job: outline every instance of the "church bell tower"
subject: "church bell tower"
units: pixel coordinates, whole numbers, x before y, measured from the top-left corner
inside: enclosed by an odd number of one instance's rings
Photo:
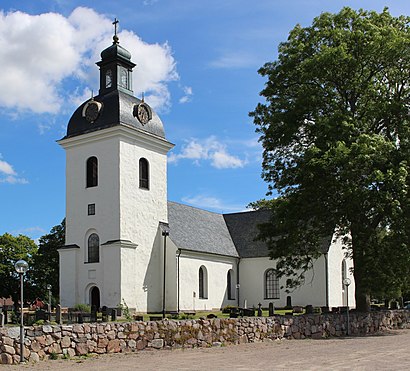
[[[100,81],[99,94],[83,103],[76,109],[68,123],[67,135],[58,142],[66,152],[66,244],[59,249],[60,259],[60,297],[62,306],[71,307],[79,303],[84,303],[96,306],[114,308],[125,302],[128,308],[143,312],[160,307],[160,295],[155,295],[159,288],[161,224],[167,223],[167,153],[173,146],[166,138],[161,120],[152,108],[145,102],[132,95],[132,70],[136,66],[131,60],[131,54],[119,44],[119,39],[115,31],[112,45],[101,52],[101,61],[96,63],[100,70]]]

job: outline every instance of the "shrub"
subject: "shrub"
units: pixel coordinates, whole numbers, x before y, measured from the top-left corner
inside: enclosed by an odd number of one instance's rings
[[[85,313],[89,313],[91,312],[91,308],[90,305],[84,304],[76,304],[73,309],[76,311],[85,312]]]
[[[222,308],[222,313],[226,314],[231,312],[231,309],[237,309],[237,307],[236,306],[228,305]]]

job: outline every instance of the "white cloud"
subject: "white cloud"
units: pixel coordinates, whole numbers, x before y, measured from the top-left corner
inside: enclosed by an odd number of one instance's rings
[[[15,170],[13,168],[10,164],[3,160],[1,160],[2,157],[0,153],[0,183],[18,184],[16,183],[25,184],[29,182],[26,179],[19,177]]]
[[[3,173],[7,175],[16,175],[15,171],[13,170],[12,166],[5,161],[0,160],[0,173]]]
[[[196,207],[201,208],[208,209],[220,212],[236,212],[243,211],[244,207],[243,205],[236,205],[228,204],[217,198],[212,196],[202,195],[198,195],[194,196],[190,196],[184,197],[182,199],[183,202]]]
[[[260,61],[256,59],[254,55],[243,52],[234,52],[232,53],[228,53],[210,62],[209,65],[214,68],[246,68],[256,66],[260,64]]]
[[[183,104],[186,103],[190,102],[192,100],[193,90],[192,92],[192,87],[186,86],[182,88],[184,89],[183,90],[185,95],[179,99],[179,103]]]
[[[168,162],[171,163],[176,163],[180,160],[185,159],[192,160],[195,164],[199,165],[201,160],[210,161],[211,165],[217,169],[236,168],[245,167],[246,161],[228,153],[226,145],[217,140],[216,136],[211,136],[201,141],[194,138],[182,146],[182,151],[178,154],[173,152],[169,155]]]
[[[78,92],[64,90],[62,85],[66,78],[77,78],[77,87],[80,83],[98,87],[98,69],[94,63],[100,59],[99,53],[111,44],[113,29],[111,20],[89,8],[77,7],[68,17],[55,13],[46,13],[38,15],[31,15],[18,11],[6,13],[0,11],[0,59],[2,63],[2,74],[0,80],[0,106],[21,111],[31,111],[37,113],[58,113],[69,98],[73,99]],[[170,46],[166,44],[147,44],[132,32],[124,30],[119,35],[121,45],[130,51],[137,66],[134,72],[134,89],[136,93],[146,92],[148,103],[152,99],[154,108],[168,107],[170,103],[170,95],[166,83],[179,78]]]
[[[179,76],[176,70],[176,63],[172,55],[172,51],[170,47],[167,43],[163,44],[149,44],[143,41],[135,34],[129,31],[122,31],[119,35],[121,45],[127,49],[132,55],[132,60],[138,65],[134,68],[133,81],[134,92],[137,96],[141,96],[144,92],[145,99],[154,109],[165,110],[170,107],[170,94],[167,85],[168,82],[178,80]]]

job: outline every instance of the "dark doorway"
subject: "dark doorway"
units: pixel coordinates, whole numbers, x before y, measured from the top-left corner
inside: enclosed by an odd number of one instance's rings
[[[94,286],[91,290],[91,307],[95,306],[96,309],[97,307],[97,311],[100,307],[100,292],[98,288],[99,287]]]

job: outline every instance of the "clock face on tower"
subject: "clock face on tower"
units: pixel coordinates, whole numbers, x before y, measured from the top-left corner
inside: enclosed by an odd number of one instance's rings
[[[96,121],[99,115],[102,105],[101,103],[93,100],[91,100],[84,106],[83,113],[83,117],[85,117],[88,122],[92,123]]]
[[[140,123],[144,125],[147,124],[152,117],[152,113],[150,108],[146,103],[142,102],[141,103],[135,106],[134,107],[134,115],[140,122]]]

